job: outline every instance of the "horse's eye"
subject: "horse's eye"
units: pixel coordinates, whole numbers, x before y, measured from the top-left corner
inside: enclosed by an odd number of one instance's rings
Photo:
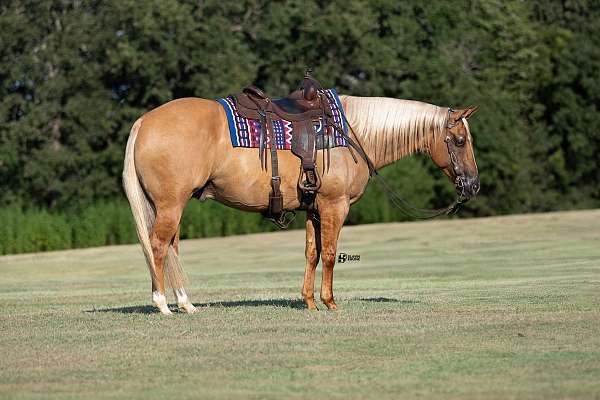
[[[463,146],[465,143],[465,138],[461,136],[460,136],[455,139],[455,140],[456,145],[459,146]]]

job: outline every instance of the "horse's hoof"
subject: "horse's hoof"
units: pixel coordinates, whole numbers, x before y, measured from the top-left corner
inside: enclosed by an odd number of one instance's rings
[[[179,310],[189,314],[193,314],[199,311],[192,303],[186,303],[184,304],[178,305]]]
[[[315,299],[305,299],[307,298],[303,299],[303,300],[309,310],[318,311],[318,309],[314,300]]]
[[[169,309],[166,301],[166,297],[161,292],[157,291],[153,291],[152,296],[154,306],[158,308],[159,311],[164,315],[171,315],[172,313],[170,309]]]
[[[325,304],[329,311],[330,310],[338,310],[338,307],[335,302],[331,301],[332,302],[325,303]]]
[[[158,307],[159,310],[161,314],[166,315],[172,315],[172,312],[168,307],[164,306],[165,307]]]

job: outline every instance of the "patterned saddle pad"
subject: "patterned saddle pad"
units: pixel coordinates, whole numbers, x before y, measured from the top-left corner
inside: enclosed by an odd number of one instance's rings
[[[231,97],[216,99],[223,107],[227,116],[231,140],[233,147],[259,148],[261,128],[261,121],[242,117],[238,114],[233,98]],[[338,147],[342,146],[347,147],[348,145],[346,138],[348,129],[344,115],[344,111],[341,103],[336,91],[332,88],[323,90],[331,107],[335,123],[343,128],[344,134],[330,126],[326,126],[325,137],[331,139],[323,141],[323,124],[321,120],[314,122],[317,134],[316,149],[322,149],[326,147]],[[277,150],[291,150],[291,145],[293,128],[293,124],[289,121],[281,119],[273,121],[276,146]],[[267,137],[267,149],[271,146],[270,139],[271,138]],[[327,146],[327,141],[332,143]]]

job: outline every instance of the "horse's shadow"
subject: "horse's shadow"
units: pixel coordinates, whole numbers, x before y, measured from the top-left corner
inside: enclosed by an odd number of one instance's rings
[[[295,309],[307,309],[306,305],[301,299],[267,299],[265,300],[249,300],[231,301],[215,302],[199,303],[193,304],[198,308],[221,307],[225,308],[246,307],[279,307]],[[98,312],[109,313],[134,314],[152,314],[157,313],[156,308],[150,305],[140,305],[138,306],[133,306],[110,308],[86,310],[87,313],[94,313]],[[386,303],[390,302],[410,304],[419,302],[415,300],[404,300],[382,297],[372,297],[370,298],[362,298],[348,299],[351,301]],[[173,304],[169,305],[171,311],[177,309],[176,305]]]

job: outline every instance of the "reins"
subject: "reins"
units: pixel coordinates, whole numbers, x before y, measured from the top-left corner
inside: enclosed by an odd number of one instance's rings
[[[342,114],[345,122],[354,136],[354,139],[346,136],[349,146],[355,149],[365,161],[369,170],[370,178],[374,178],[378,183],[392,204],[398,208],[402,212],[408,216],[415,219],[431,219],[443,215],[451,215],[456,213],[459,209],[461,204],[465,202],[462,196],[457,196],[454,202],[445,208],[435,209],[422,209],[414,206],[409,202],[398,195],[384,178],[379,173],[365,151],[356,133],[343,112]],[[450,143],[446,141],[450,158],[454,168],[456,156],[450,148]],[[451,109],[447,110],[450,114]],[[353,154],[355,162],[357,161]]]
[[[330,144],[325,135],[326,128],[330,125],[346,139],[350,153],[357,164],[358,160],[353,151],[353,148],[366,163],[369,171],[369,178],[376,180],[385,194],[393,205],[409,217],[416,219],[429,219],[444,215],[450,215],[456,213],[459,209],[461,204],[465,202],[463,182],[461,174],[456,173],[458,169],[458,163],[456,155],[452,148],[453,144],[447,135],[445,141],[452,167],[457,175],[455,184],[463,191],[448,207],[437,209],[423,209],[416,207],[395,192],[391,186],[376,169],[361,143],[358,136],[342,110],[340,114],[354,137],[353,139],[336,123],[329,123],[331,115],[327,113],[324,107],[324,95],[319,91],[323,89],[318,81],[311,77],[311,81],[316,85],[318,95],[321,99],[322,126],[321,131],[323,146],[323,168],[329,168],[330,158]],[[278,172],[277,152],[274,145],[275,141],[271,116],[267,116],[265,111],[253,97],[249,97],[255,104],[260,114],[262,126],[266,126],[267,134],[271,134],[272,183],[273,189],[269,199],[269,211],[265,216],[281,228],[285,229],[294,221],[295,211],[283,211],[283,200],[279,189],[280,179]],[[266,166],[266,157],[264,156],[266,143],[266,134],[261,135],[259,154],[261,158],[261,165]],[[271,105],[271,101],[263,92],[256,88],[251,87],[244,90],[250,90],[262,99],[267,99],[267,108]],[[313,195],[310,204],[309,211],[315,208]],[[278,207],[274,207],[272,198],[276,198]],[[305,76],[310,76],[311,69],[308,69]],[[314,218],[318,219],[317,213],[312,213]],[[449,107],[448,116],[453,111]],[[271,208],[277,208],[277,212],[273,212]],[[451,128],[446,123],[446,129]],[[325,160],[325,152],[327,152],[327,157]]]

